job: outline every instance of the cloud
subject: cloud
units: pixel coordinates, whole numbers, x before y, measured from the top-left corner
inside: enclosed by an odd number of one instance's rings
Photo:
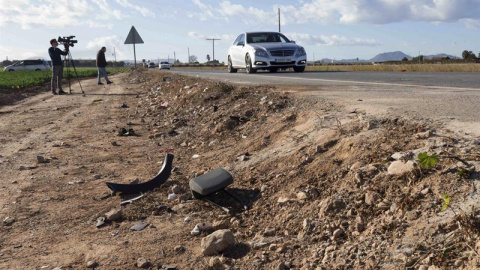
[[[14,60],[35,59],[44,59],[49,60],[49,59],[45,57],[49,55],[47,49],[25,50],[19,50],[19,47],[0,46],[0,55],[5,56],[3,57],[8,57],[8,59],[14,61]]]
[[[229,21],[234,19],[249,24],[268,24],[273,25],[278,23],[277,8],[281,8],[282,24],[294,24],[313,23],[324,24],[331,23],[354,24],[358,23],[385,24],[408,21],[437,22],[462,22],[469,27],[475,27],[480,24],[479,13],[480,0],[372,0],[368,1],[364,0],[357,1],[345,0],[319,0],[299,1],[299,5],[273,5],[270,10],[264,10],[239,4],[233,4],[229,1],[220,1],[214,6],[205,4],[199,0],[192,1],[201,11],[189,13],[189,17],[197,17],[201,20],[211,19]]]
[[[342,36],[334,35],[329,36],[321,35],[314,35],[299,33],[289,33],[285,35],[291,39],[291,40],[295,40],[299,45],[308,45],[331,46],[366,46],[371,47],[376,46],[380,46],[381,44],[373,39],[357,38],[350,38]]]
[[[128,16],[121,10],[113,7],[105,0],[81,0],[69,1],[47,0],[2,0],[0,8],[0,28],[11,24],[20,25],[22,29],[30,29],[36,26],[57,27],[64,27],[79,26],[83,25],[96,28],[100,27],[105,28],[112,28],[112,23],[101,23],[105,21],[119,20]],[[137,12],[146,17],[155,17],[154,13],[146,8],[131,4],[128,0],[115,0],[118,5],[128,12],[132,11]],[[91,23],[95,21],[99,23]]]
[[[220,39],[218,42],[230,44],[231,43],[235,40],[236,36],[235,35],[227,34],[217,35],[219,34],[214,35],[210,35],[208,36],[194,32],[189,32],[188,35],[191,38],[197,40],[205,40],[211,38]]]
[[[155,18],[155,14],[151,11],[149,9],[132,4],[127,0],[116,0],[117,3],[126,8],[135,10],[136,11],[143,15],[145,17],[151,17]]]
[[[111,59],[113,59],[114,58],[112,54],[113,54],[115,49],[116,58],[119,59],[126,59],[127,57],[126,47],[120,37],[116,36],[117,35],[114,35],[110,36],[106,36],[97,38],[92,41],[89,41],[86,45],[86,49],[97,52],[101,47],[105,46],[107,48],[107,52],[106,54],[107,56],[111,55]]]

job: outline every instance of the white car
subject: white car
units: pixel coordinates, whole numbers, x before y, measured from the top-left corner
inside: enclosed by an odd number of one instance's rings
[[[170,65],[169,62],[160,62],[159,69],[168,69],[168,70],[170,69]]]
[[[3,71],[15,71],[28,70],[39,71],[46,70],[50,70],[50,66],[47,61],[39,59],[37,60],[24,60],[5,67]]]
[[[230,47],[228,51],[228,70],[231,74],[237,72],[237,69],[246,69],[247,73],[254,73],[260,69],[268,70],[275,73],[279,68],[293,68],[295,72],[304,72],[307,61],[307,57],[305,49],[291,41],[281,33],[275,32],[247,32],[239,35]]]

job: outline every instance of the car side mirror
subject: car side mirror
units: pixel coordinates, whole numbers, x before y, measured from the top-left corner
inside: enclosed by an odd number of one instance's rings
[[[291,39],[291,43],[296,44],[296,41],[292,40]]]
[[[240,42],[236,45],[239,46],[244,46],[245,45],[244,42]]]

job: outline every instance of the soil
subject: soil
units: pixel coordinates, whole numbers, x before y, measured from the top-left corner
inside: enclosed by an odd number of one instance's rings
[[[160,71],[138,69],[126,74],[111,76],[115,84],[98,86],[95,79],[83,80],[84,97],[75,83],[72,95],[50,96],[47,86],[23,92],[0,93],[0,219],[0,269],[244,269],[475,269],[480,267],[480,221],[479,198],[480,138],[467,136],[444,128],[436,121],[367,114],[361,111],[349,112],[337,104],[295,93],[295,88],[288,89],[265,85],[233,85]],[[211,200],[229,209],[228,213],[211,203],[193,198],[188,182],[217,168],[223,168],[233,176],[234,182],[226,188],[248,205],[248,209],[222,192],[212,194]],[[174,154],[172,174],[165,183],[135,200],[120,204],[137,195],[113,194],[105,182],[128,183],[145,182],[153,178],[161,167],[166,153]],[[220,250],[218,255],[203,255],[202,239],[218,229],[229,229],[234,235],[236,243]],[[417,156],[422,152],[439,161],[430,168],[420,168]],[[113,209],[120,210],[121,216],[98,227],[96,222]],[[197,224],[205,225],[198,236],[190,233]],[[407,168],[400,172],[394,170],[393,164],[400,164]],[[130,228],[140,223],[147,226],[136,232]]]

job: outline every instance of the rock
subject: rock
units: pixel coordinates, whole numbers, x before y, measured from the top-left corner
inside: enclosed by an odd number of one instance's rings
[[[303,192],[305,191],[301,191],[296,194],[298,195],[296,195],[298,200],[306,200],[307,198],[307,193]]]
[[[409,152],[397,152],[392,155],[391,156],[392,159],[397,160],[402,160],[404,159],[412,153]]]
[[[208,265],[209,265],[211,269],[216,269],[220,270],[221,269],[225,269],[225,268],[220,257],[213,257],[209,259]]]
[[[364,200],[367,205],[374,205],[379,198],[380,196],[379,197],[378,193],[372,191],[368,191],[365,195],[365,196]]]
[[[264,236],[274,236],[276,232],[276,229],[274,228],[268,227],[264,230],[263,235]]]
[[[178,196],[174,193],[170,193],[172,194],[168,194],[168,200],[175,200],[177,197]]]
[[[87,268],[96,268],[99,264],[97,262],[93,261],[88,261],[86,265]]]
[[[281,204],[294,201],[293,199],[288,198],[284,197],[280,197],[280,199],[279,197],[277,201],[280,205]]]
[[[111,210],[105,214],[105,220],[108,221],[117,221],[122,219],[122,210],[120,209],[113,209]]]
[[[430,130],[427,131],[415,134],[415,138],[420,139],[425,139],[429,138],[432,134],[432,131]]]
[[[214,230],[228,229],[230,226],[230,222],[227,220],[222,220],[218,221],[215,221],[212,226]]]
[[[165,267],[164,265],[164,270],[175,270],[178,268],[176,266],[170,265],[166,265]]]
[[[186,250],[184,246],[180,245],[178,245],[174,247],[174,251],[177,253],[181,253],[185,251]]]
[[[336,229],[333,233],[333,239],[336,239],[334,240],[341,238],[343,236],[344,232],[342,229]]]
[[[419,270],[428,270],[429,267],[426,265],[420,265],[418,269]]]
[[[15,218],[7,217],[5,217],[2,221],[3,225],[6,226],[10,226],[15,222]]]
[[[413,211],[408,211],[406,214],[407,220],[411,221],[416,220],[419,216],[418,212],[415,210],[411,210]]]
[[[174,185],[172,188],[172,193],[178,194],[181,193],[181,187],[178,185]]]
[[[323,218],[325,214],[335,214],[339,212],[345,208],[345,202],[341,199],[323,199],[319,204],[319,218]]]
[[[422,195],[426,195],[431,191],[430,188],[426,188],[424,189],[420,192]]]
[[[221,252],[235,244],[235,238],[233,233],[229,230],[218,230],[213,233],[203,238],[201,244],[202,250],[202,254],[206,256],[218,255]]]
[[[135,231],[140,231],[147,227],[149,225],[146,223],[138,223],[136,224],[130,228],[130,230]]]
[[[192,219],[191,218],[187,216],[186,218],[185,216],[184,222],[186,223],[191,222]]]
[[[263,193],[264,192],[268,189],[268,186],[266,185],[262,185],[261,189],[259,190]]]
[[[191,235],[196,236],[200,235],[201,232],[197,225],[196,225],[192,231],[190,233]]]
[[[358,161],[356,162],[350,166],[350,171],[353,172],[357,171],[359,169],[364,166],[364,163],[362,161]]]
[[[387,170],[388,174],[393,175],[403,175],[407,173],[413,172],[415,169],[415,163],[412,161],[408,161],[405,163],[399,160],[398,160],[391,163]]]
[[[144,258],[138,258],[137,261],[137,267],[142,268],[146,268],[150,265],[149,261]]]
[[[40,163],[48,163],[48,161],[45,157],[41,156],[37,156],[37,162]]]
[[[278,270],[288,270],[290,269],[285,263],[281,262],[280,262],[276,268]]]
[[[304,219],[303,222],[302,226],[304,231],[310,231],[312,227],[312,221],[309,219]]]
[[[105,223],[105,217],[101,216],[102,217],[97,218],[96,227],[98,228],[104,225]]]

